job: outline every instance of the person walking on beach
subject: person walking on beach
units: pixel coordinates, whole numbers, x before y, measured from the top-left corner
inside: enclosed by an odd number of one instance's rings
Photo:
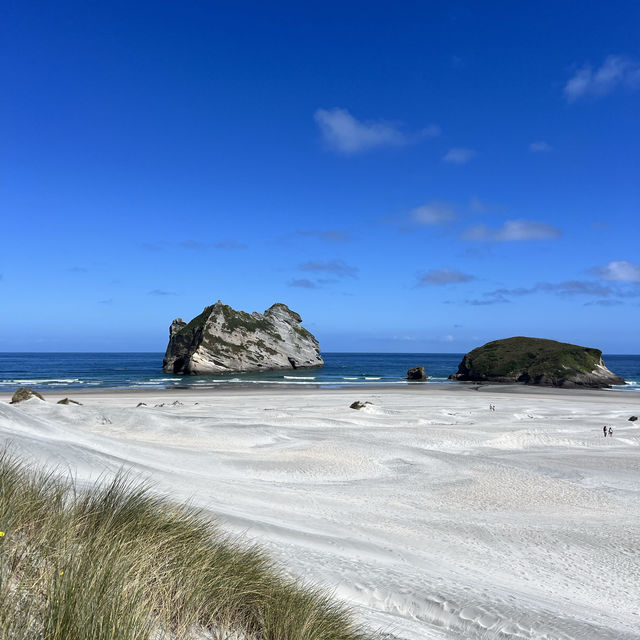
[[[612,427],[609,427],[608,431],[609,437],[613,437],[613,432]]]
[[[605,426],[607,425],[603,426],[603,432],[605,439],[607,435],[607,426]]]

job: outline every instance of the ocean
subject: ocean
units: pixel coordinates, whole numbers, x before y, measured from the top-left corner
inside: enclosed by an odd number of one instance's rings
[[[456,353],[322,353],[326,365],[322,369],[264,372],[203,376],[181,376],[162,373],[163,353],[0,353],[0,391],[13,391],[22,386],[43,390],[122,388],[218,387],[233,384],[254,385],[318,385],[326,388],[369,385],[409,384],[406,379],[407,369],[420,365],[425,367],[429,379],[425,384],[461,384],[447,380],[449,375],[456,372],[463,355]],[[628,384],[613,389],[625,391],[640,391],[640,355],[604,355],[605,363],[611,370],[624,378]]]

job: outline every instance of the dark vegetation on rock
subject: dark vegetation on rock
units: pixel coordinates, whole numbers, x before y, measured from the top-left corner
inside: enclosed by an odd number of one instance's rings
[[[79,402],[71,399],[67,397],[65,397],[65,398],[58,401],[57,404],[67,405],[71,404],[79,405],[83,404]]]
[[[27,400],[33,397],[36,397],[43,401],[45,400],[43,396],[38,392],[27,387],[22,387],[15,391],[9,404],[16,404],[23,401]]]
[[[579,387],[596,388],[606,387],[614,384],[624,384],[624,380],[607,369],[602,360],[601,350],[546,339],[525,337],[513,337],[490,342],[467,353],[459,365],[457,373],[450,376],[452,380],[520,383],[567,388]]]

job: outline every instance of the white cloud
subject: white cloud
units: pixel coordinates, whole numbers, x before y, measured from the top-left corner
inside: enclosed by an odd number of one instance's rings
[[[500,228],[491,228],[484,225],[479,225],[467,230],[462,237],[467,240],[474,241],[503,242],[525,241],[532,240],[544,240],[558,238],[561,234],[559,229],[546,223],[537,222],[522,220],[508,220]]]
[[[414,209],[409,212],[410,219],[413,224],[423,226],[440,226],[455,219],[456,215],[452,207],[446,203],[433,200],[426,204]]]
[[[443,161],[448,163],[455,164],[465,164],[478,154],[474,150],[465,148],[451,148],[443,157]]]
[[[368,122],[359,121],[350,114],[348,110],[340,108],[326,109],[319,108],[315,111],[314,118],[329,146],[336,150],[346,154],[352,154],[368,150],[377,147],[402,146],[414,143],[425,137],[435,137],[440,135],[440,128],[435,125],[430,125],[416,134],[408,134],[402,131],[396,123],[384,121]]]
[[[475,279],[472,275],[463,273],[458,270],[447,267],[436,270],[432,269],[419,277],[418,286],[426,285],[444,285],[468,282]]]
[[[616,87],[621,86],[631,89],[640,89],[640,62],[634,60],[625,56],[609,55],[598,69],[593,70],[590,65],[585,65],[580,69],[569,79],[564,88],[564,94],[567,101],[572,102],[584,97],[601,97],[613,91]]]
[[[545,141],[534,141],[529,146],[529,150],[533,152],[547,152],[552,150],[552,147]]]
[[[346,264],[343,260],[333,259],[334,260],[324,261],[320,260],[308,261],[300,265],[299,268],[304,271],[315,272],[320,272],[331,273],[338,277],[356,277],[359,268]]]
[[[613,281],[640,283],[640,264],[623,260],[621,261],[612,261],[602,267],[597,267],[591,271],[604,280]]]

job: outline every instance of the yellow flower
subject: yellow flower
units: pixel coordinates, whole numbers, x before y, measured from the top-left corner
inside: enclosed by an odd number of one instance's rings
[[[5,532],[4,531],[0,531],[0,537],[1,537],[5,536]]]
[[[61,577],[64,573],[64,571],[60,571],[59,574]]]

